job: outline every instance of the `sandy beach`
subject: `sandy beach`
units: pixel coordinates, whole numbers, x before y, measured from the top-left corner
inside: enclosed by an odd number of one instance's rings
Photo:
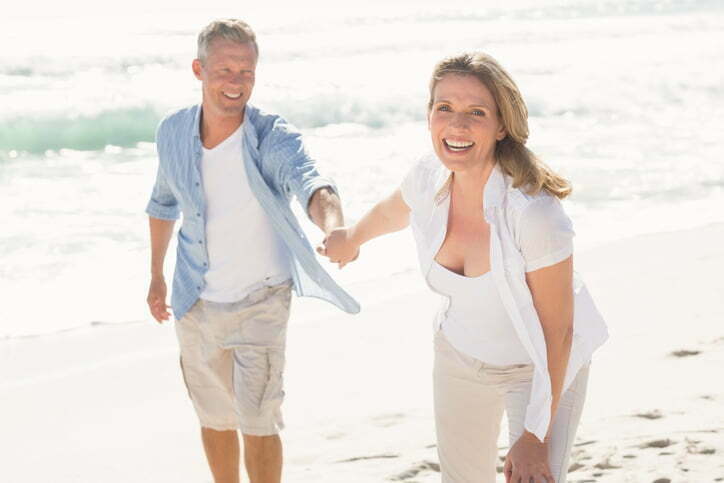
[[[612,338],[594,358],[588,397],[569,472],[569,482],[724,482],[724,389],[719,372],[724,365],[724,300],[720,275],[724,269],[724,223],[690,230],[641,236],[612,243],[577,254],[575,262],[608,321]],[[148,322],[123,325],[97,325],[47,336],[0,341],[0,481],[10,483],[50,481],[57,483],[86,482],[122,483],[211,482],[199,442],[197,423],[180,376],[174,326]],[[349,287],[364,306],[360,316],[347,316],[319,301],[295,299],[289,335],[285,403],[285,481],[362,483],[392,481],[425,483],[439,481],[431,404],[431,320],[438,301],[423,284],[419,273],[413,269]],[[389,246],[405,245],[405,233],[377,242],[363,257]],[[500,455],[506,454],[505,427],[500,439]]]

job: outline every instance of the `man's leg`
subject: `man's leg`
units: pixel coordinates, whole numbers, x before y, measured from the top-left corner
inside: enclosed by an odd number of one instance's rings
[[[215,483],[239,483],[239,467],[240,453],[238,436],[236,430],[218,431],[207,428],[201,428],[202,439],[206,455]]]
[[[266,436],[243,435],[244,441],[244,459],[247,472],[251,483],[280,483],[281,479],[282,461],[282,444],[278,435]]]
[[[242,329],[225,340],[227,346],[233,348],[234,356],[233,383],[240,415],[241,431],[244,437],[244,460],[251,483],[279,483],[281,479],[282,459],[282,443],[277,433],[284,427],[280,407],[284,398],[283,377],[286,332],[291,294],[289,285],[285,284],[257,291],[248,298],[253,303],[239,313]]]
[[[231,353],[219,347],[215,340],[219,329],[223,327],[227,314],[207,310],[206,303],[199,301],[176,325],[181,352],[181,368],[188,391],[200,421],[202,441],[211,472],[216,483],[238,483],[240,454],[237,430],[239,423],[232,383],[233,361]]]

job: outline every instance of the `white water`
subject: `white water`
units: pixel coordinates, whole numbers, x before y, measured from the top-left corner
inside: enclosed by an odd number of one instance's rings
[[[512,2],[512,7],[470,9],[469,2],[432,2],[368,3],[343,10],[331,2],[305,2],[305,8],[264,4],[228,9],[219,1],[207,7],[169,10],[136,2],[101,7],[77,1],[41,10],[38,2],[27,2],[0,20],[0,211],[0,337],[47,333],[100,321],[113,323],[146,320],[145,296],[149,254],[144,210],[155,172],[153,129],[163,112],[198,101],[200,87],[189,71],[197,31],[216,15],[246,18],[256,29],[262,53],[253,103],[284,116],[302,128],[322,171],[338,180],[350,221],[356,219],[379,198],[394,189],[416,156],[429,147],[425,122],[426,87],[433,64],[443,56],[465,50],[484,50],[495,56],[513,74],[530,107],[531,148],[574,182],[575,194],[566,205],[578,231],[579,248],[645,232],[679,229],[724,220],[724,166],[721,143],[724,109],[724,13],[721,2],[611,1],[565,2]],[[344,271],[339,278],[354,292],[355,284],[415,267],[409,234],[371,245],[360,264]],[[173,254],[171,250],[167,275],[170,279]]]

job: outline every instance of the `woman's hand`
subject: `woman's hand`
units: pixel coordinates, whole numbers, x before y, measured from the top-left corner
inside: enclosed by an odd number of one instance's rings
[[[548,444],[540,442],[532,433],[525,431],[521,437],[514,443],[506,457],[504,467],[504,472],[507,483],[555,483],[548,462]]]
[[[332,263],[338,263],[340,269],[348,263],[357,259],[360,245],[353,240],[350,228],[343,227],[332,230],[323,242],[323,246],[317,247],[318,253],[328,257]]]

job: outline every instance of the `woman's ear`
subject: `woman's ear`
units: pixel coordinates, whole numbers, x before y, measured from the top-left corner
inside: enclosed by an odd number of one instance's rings
[[[507,131],[503,125],[502,124],[499,128],[498,132],[496,134],[496,140],[498,141],[502,141],[507,135]]]

